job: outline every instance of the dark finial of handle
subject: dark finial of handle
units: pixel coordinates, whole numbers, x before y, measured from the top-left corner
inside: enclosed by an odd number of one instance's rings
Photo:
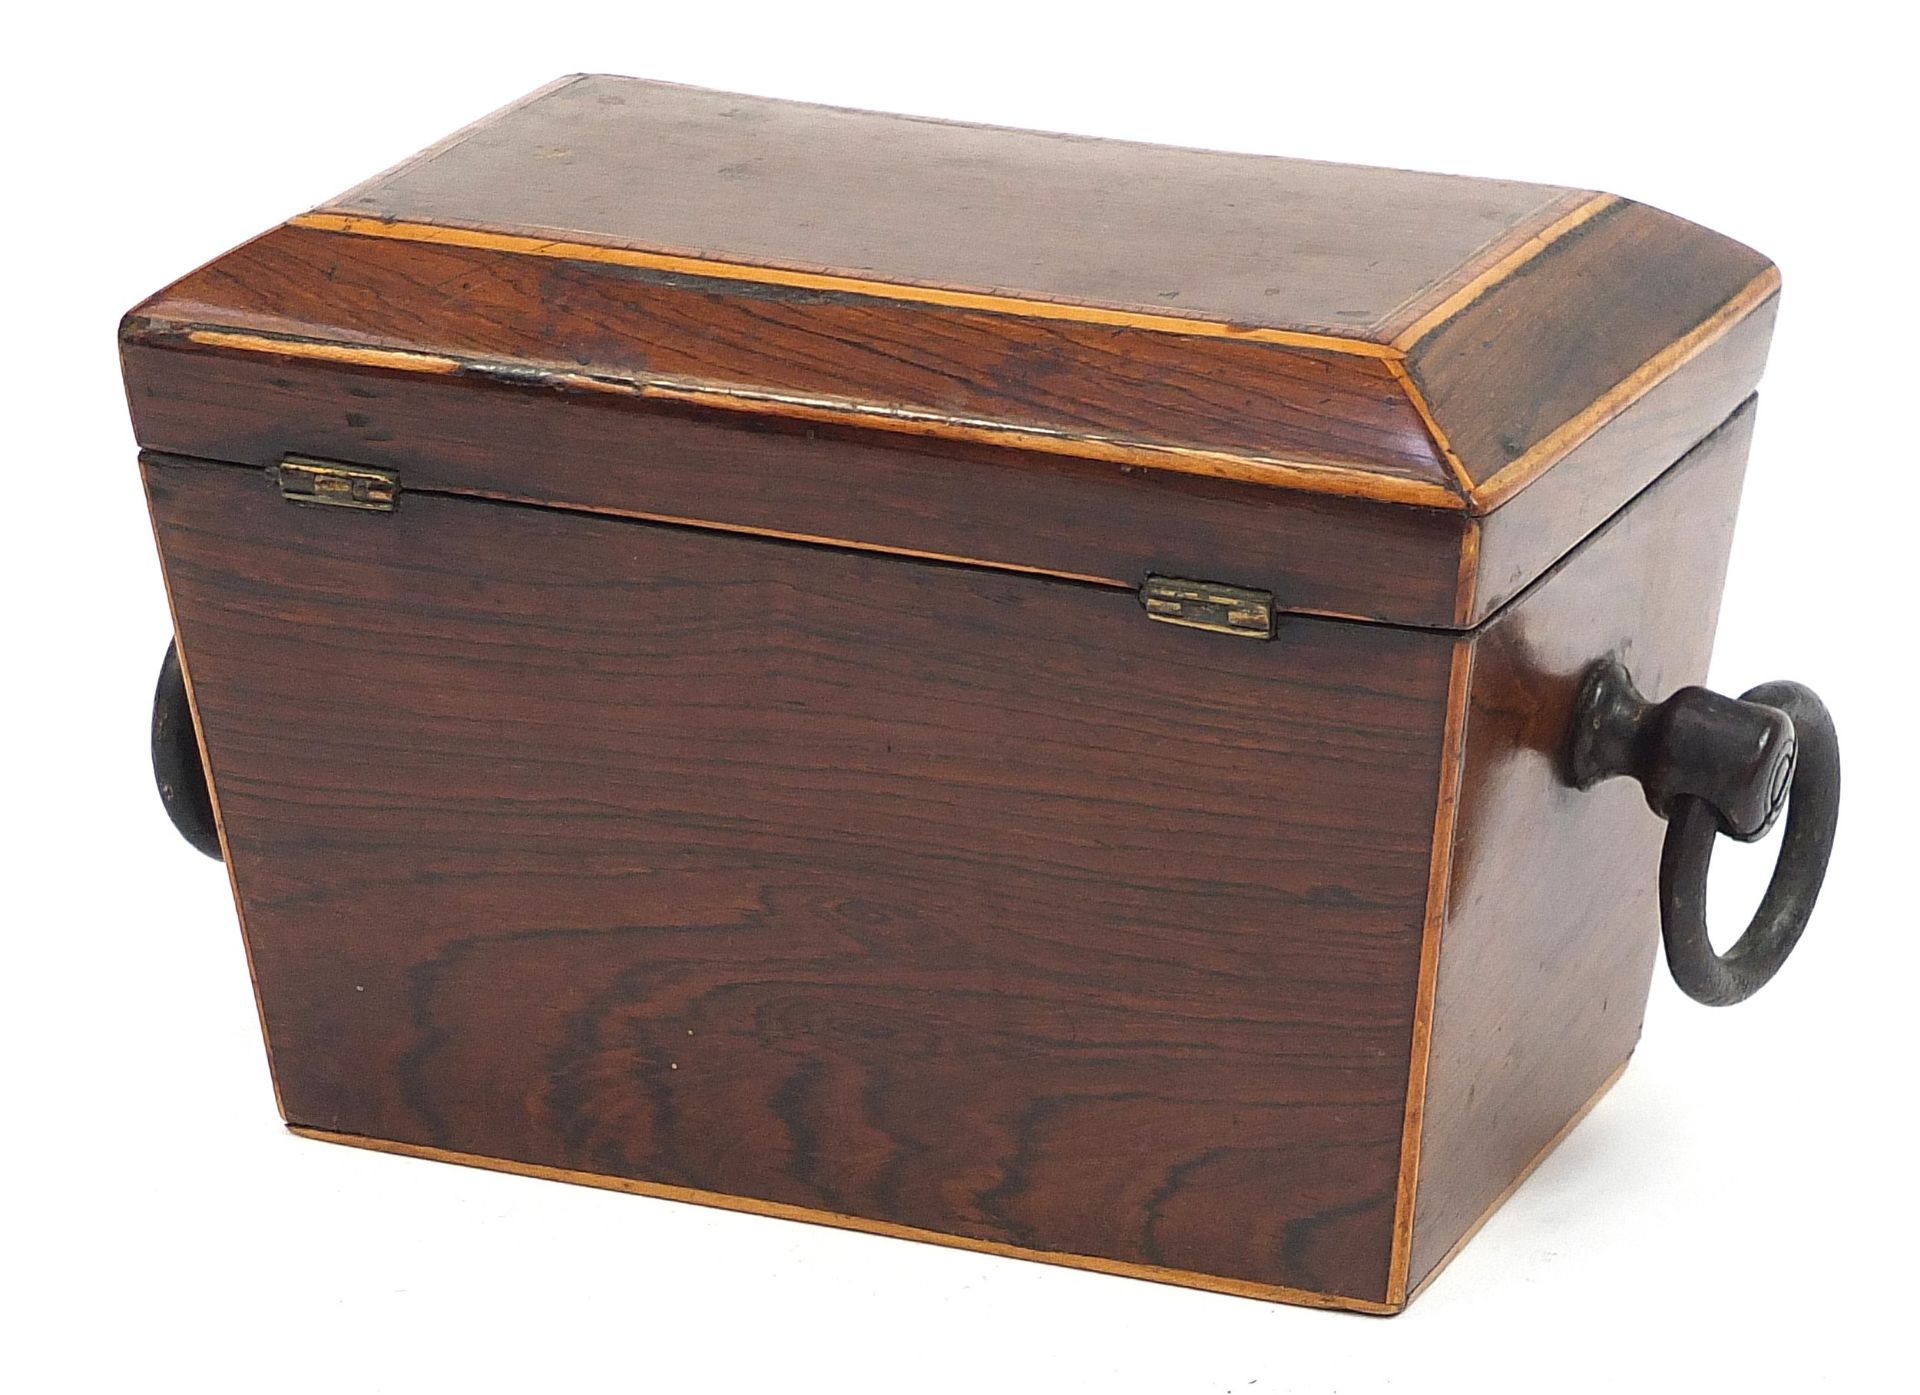
[[[174,827],[195,849],[218,860],[223,856],[184,678],[175,645],[170,642],[162,664],[153,704],[151,736],[151,753],[154,776],[161,800]]]
[[[1662,922],[1670,969],[1682,989],[1701,1003],[1726,1006],[1751,996],[1777,972],[1806,926],[1824,877],[1837,821],[1840,771],[1836,732],[1826,708],[1810,689],[1789,682],[1762,684],[1734,700],[1699,687],[1683,688],[1658,705],[1645,700],[1617,658],[1594,663],[1582,680],[1567,757],[1568,781],[1582,790],[1616,775],[1637,779],[1653,812],[1670,822],[1659,873]],[[1704,919],[1707,874],[1716,833],[1751,842],[1764,836],[1784,810],[1788,818],[1781,851],[1762,905],[1737,943],[1723,955],[1713,949]]]

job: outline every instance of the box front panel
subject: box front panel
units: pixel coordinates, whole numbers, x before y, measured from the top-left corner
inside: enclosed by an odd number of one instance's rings
[[[1127,591],[495,503],[405,492],[390,516],[288,504],[258,471],[149,458],[147,480],[285,1109],[293,1124],[528,1164],[708,1191],[1019,1248],[1375,1300],[1385,1297],[1450,653],[1445,637],[1328,621],[1285,621],[1271,644],[1153,624]]]

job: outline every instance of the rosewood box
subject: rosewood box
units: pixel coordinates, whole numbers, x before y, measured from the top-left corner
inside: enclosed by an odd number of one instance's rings
[[[1772,683],[1735,701],[1693,687],[1705,673],[1779,277],[1765,257],[1672,215],[1596,192],[989,129],[587,75],[563,80],[172,284],[124,318],[122,364],[176,630],[155,705],[154,767],[175,823],[229,868],[282,1113],[308,1136],[1292,1302],[1397,1312],[1621,1072],[1635,1046],[1662,928],[1681,985],[1705,1002],[1734,1002],[1766,981],[1804,926],[1833,832],[1839,773],[1831,724],[1806,688]],[[1707,943],[1701,900],[1712,839],[1757,836],[1791,803],[1778,873],[1746,935],[1724,956]]]

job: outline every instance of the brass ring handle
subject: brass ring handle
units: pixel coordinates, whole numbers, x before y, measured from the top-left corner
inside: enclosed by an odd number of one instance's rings
[[[1662,929],[1670,969],[1683,992],[1708,1005],[1730,1005],[1748,998],[1775,975],[1804,931],[1824,879],[1837,823],[1841,768],[1834,722],[1816,694],[1799,684],[1775,681],[1748,690],[1737,701],[1698,687],[1683,688],[1658,705],[1643,698],[1618,660],[1605,659],[1590,667],[1581,685],[1567,758],[1568,781],[1582,790],[1618,774],[1638,780],[1653,811],[1669,822],[1659,877]],[[1705,921],[1706,881],[1716,833],[1751,842],[1764,836],[1784,810],[1788,820],[1776,866],[1761,905],[1737,943],[1723,955],[1713,949]]]
[[[153,702],[151,733],[151,758],[155,782],[163,804],[176,830],[197,850],[218,860],[223,856],[188,695],[175,644],[170,642],[163,660]]]

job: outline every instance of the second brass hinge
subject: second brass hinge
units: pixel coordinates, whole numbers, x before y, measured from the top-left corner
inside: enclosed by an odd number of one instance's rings
[[[1255,639],[1273,639],[1275,632],[1275,596],[1269,591],[1204,581],[1149,575],[1140,587],[1140,600],[1151,620]]]
[[[351,465],[288,455],[274,470],[282,496],[290,501],[387,512],[392,511],[400,487],[396,472],[365,466]]]

